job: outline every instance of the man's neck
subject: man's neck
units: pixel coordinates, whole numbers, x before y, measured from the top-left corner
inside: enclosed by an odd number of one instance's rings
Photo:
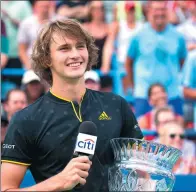
[[[13,115],[7,113],[7,118],[10,123],[10,121]]]
[[[103,20],[95,19],[90,22],[94,25],[103,25],[104,24]]]
[[[135,20],[129,20],[128,22],[127,20],[128,27],[132,29],[135,28],[136,24]]]
[[[157,26],[153,24],[151,24],[151,26],[155,31],[160,32],[165,31],[163,30],[167,27],[165,26],[167,25]]]
[[[53,84],[51,88],[51,92],[58,96],[67,100],[76,101],[79,103],[81,102],[82,98],[85,93],[86,89],[84,79],[82,78],[74,82],[62,81],[64,82],[53,82]]]
[[[49,16],[47,17],[40,15],[37,14],[37,19],[40,24],[43,24],[49,20]]]
[[[192,16],[192,21],[195,22],[196,22],[196,16]]]

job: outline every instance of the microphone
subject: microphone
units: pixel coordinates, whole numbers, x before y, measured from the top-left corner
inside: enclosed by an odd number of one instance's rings
[[[93,122],[89,121],[85,121],[81,123],[79,127],[79,132],[78,134],[76,143],[73,156],[75,157],[84,156],[88,156],[91,161],[95,152],[96,143],[97,139],[97,127]]]

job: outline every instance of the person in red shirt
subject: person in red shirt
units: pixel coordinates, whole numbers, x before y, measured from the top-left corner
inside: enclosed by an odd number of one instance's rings
[[[144,116],[139,117],[138,121],[141,128],[144,129],[148,130],[152,130],[156,131],[157,130],[156,127],[155,122],[154,120],[156,111],[160,108],[164,107],[169,106],[168,104],[167,93],[163,85],[162,85],[158,83],[151,85],[151,86],[148,91],[148,101],[151,106],[152,106],[152,110],[143,115]],[[177,120],[178,122],[183,124],[184,122],[183,117],[177,114],[175,114]]]

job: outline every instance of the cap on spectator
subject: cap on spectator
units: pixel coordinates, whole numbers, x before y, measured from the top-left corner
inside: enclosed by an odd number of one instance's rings
[[[128,11],[134,8],[135,8],[135,3],[132,1],[127,1],[125,4],[125,10]]]
[[[32,71],[34,70],[29,70],[25,72],[22,78],[22,84],[27,84],[33,81],[40,81],[40,78]]]
[[[94,71],[86,71],[84,75],[85,82],[87,80],[92,80],[98,83],[100,82],[100,78],[98,74]]]

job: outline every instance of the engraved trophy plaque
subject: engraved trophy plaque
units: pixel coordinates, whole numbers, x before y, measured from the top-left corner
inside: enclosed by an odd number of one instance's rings
[[[109,169],[109,177],[108,186],[110,192],[133,191],[171,191],[174,185],[175,181],[175,177],[172,171],[173,166],[181,155],[181,151],[175,148],[166,146],[161,144],[148,141],[130,138],[117,138],[111,140],[111,145],[113,150],[114,156],[114,161],[113,165]]]

